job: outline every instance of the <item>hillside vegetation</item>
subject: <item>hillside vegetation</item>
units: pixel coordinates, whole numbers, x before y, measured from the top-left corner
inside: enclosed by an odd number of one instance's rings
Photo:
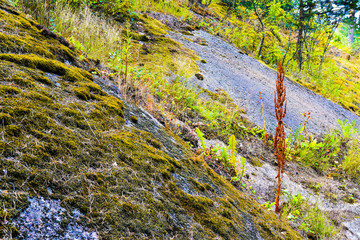
[[[1,163],[0,203],[1,237],[9,239],[51,238],[67,239],[67,233],[74,237],[72,227],[79,225],[85,239],[297,239],[308,237],[314,239],[345,239],[345,228],[340,221],[300,194],[294,196],[285,190],[281,193],[283,205],[279,217],[272,210],[276,193],[275,189],[261,196],[251,187],[256,185],[256,174],[249,176],[246,163],[258,168],[269,163],[276,168],[272,135],[246,119],[246,112],[233,102],[228,93],[221,89],[215,92],[200,88],[188,81],[195,76],[201,80],[202,75],[198,73],[198,64],[207,62],[167,35],[170,30],[190,36],[192,31],[201,29],[222,38],[235,46],[243,53],[254,57],[274,68],[281,58],[289,77],[359,115],[359,62],[356,44],[349,48],[344,41],[346,24],[336,32],[329,46],[329,26],[319,27],[314,19],[303,55],[307,57],[300,65],[296,56],[296,40],[292,33],[297,30],[290,25],[294,17],[279,0],[267,5],[236,5],[218,1],[200,2],[139,0],[117,1],[23,1],[0,0],[0,118],[1,126],[0,153],[3,159]],[[339,129],[316,136],[307,136],[306,127],[307,119],[305,114],[305,122],[286,137],[286,159],[291,162],[291,169],[305,176],[313,175],[334,179],[342,194],[341,201],[356,205],[359,191],[350,192],[345,185],[358,186],[360,170],[358,131],[352,121],[339,122]],[[31,218],[33,202],[51,205],[53,199],[59,201],[62,213],[40,224],[24,225],[21,219]],[[307,187],[322,194],[328,191],[315,184]],[[57,231],[41,231],[45,225]],[[207,45],[202,39],[196,39],[198,44]],[[341,199],[332,195],[328,198]]]

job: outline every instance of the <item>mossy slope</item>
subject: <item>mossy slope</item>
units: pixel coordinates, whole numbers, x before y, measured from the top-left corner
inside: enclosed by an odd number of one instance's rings
[[[72,61],[74,60],[74,55],[71,50],[60,43],[57,39],[45,36],[45,34],[41,34],[41,31],[36,28],[37,23],[27,18],[15,9],[7,5],[5,1],[0,1],[0,52],[5,53],[9,52],[16,53],[33,53],[52,59]]]
[[[62,206],[69,210],[77,208],[87,217],[84,221],[90,229],[96,230],[102,239],[214,239],[255,239],[261,236],[265,239],[298,239],[299,237],[287,223],[279,222],[276,216],[264,209],[253,200],[237,190],[208,167],[202,160],[192,156],[181,141],[169,133],[174,142],[169,143],[167,138],[155,139],[152,134],[126,124],[126,118],[122,101],[108,94],[92,81],[93,77],[84,70],[67,65],[59,61],[74,55],[71,51],[53,39],[47,39],[32,27],[33,23],[0,0],[0,31],[4,39],[24,36],[30,38],[34,47],[28,48],[17,43],[6,48],[1,47],[0,62],[0,178],[0,219],[2,223],[0,237],[16,236],[18,230],[11,222],[28,205],[28,196],[41,196],[48,198],[60,199]],[[183,152],[175,159],[167,154],[170,148],[179,149]],[[6,27],[16,23],[17,28]]]

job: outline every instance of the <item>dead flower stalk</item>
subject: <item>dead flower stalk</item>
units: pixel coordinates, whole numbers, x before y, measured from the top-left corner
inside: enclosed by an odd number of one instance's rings
[[[307,131],[307,123],[311,118],[311,112],[306,113],[307,112],[302,113],[303,117],[304,115],[304,126],[303,124],[304,132],[305,140],[306,142],[308,138]],[[309,139],[310,141],[310,136]]]
[[[278,215],[280,212],[280,204],[279,204],[281,188],[281,182],[284,171],[285,159],[286,153],[284,124],[283,120],[286,114],[286,109],[287,105],[286,98],[286,88],[284,85],[284,79],[285,75],[284,70],[279,60],[277,71],[277,75],[276,88],[274,99],[275,107],[275,115],[278,123],[275,134],[274,141],[275,156],[277,157],[278,165],[278,173],[276,177],[278,179],[278,183],[277,194],[275,204],[275,211]]]

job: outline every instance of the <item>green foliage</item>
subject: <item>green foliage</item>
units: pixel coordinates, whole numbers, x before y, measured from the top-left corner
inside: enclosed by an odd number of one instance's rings
[[[347,144],[348,148],[348,152],[347,153],[344,157],[344,161],[342,162],[341,166],[349,177],[354,179],[358,182],[360,182],[360,142],[358,138],[357,138],[350,140]]]
[[[315,139],[308,141],[302,142],[296,151],[296,156],[298,156],[298,161],[304,162],[308,166],[310,166],[319,171],[324,171],[329,168],[331,160],[334,160],[338,153],[340,149],[341,139],[338,135],[329,134],[325,134],[322,141],[320,143]]]
[[[355,137],[356,134],[360,132],[359,131],[355,126],[356,126],[356,121],[354,120],[350,123],[349,124],[347,120],[342,121],[338,120],[338,124],[340,125],[341,129],[341,134],[343,138],[347,140],[347,139],[351,139],[351,138]]]
[[[126,71],[126,67],[129,63],[129,59],[130,53],[131,55],[130,49],[132,45],[131,41],[131,37],[130,36],[126,38],[125,43],[120,49],[109,54],[110,58],[109,56],[108,64],[113,71],[120,76],[124,76],[123,75]]]
[[[25,187],[34,188],[34,184],[41,178],[45,180],[39,191],[46,194],[46,185],[59,187],[58,194],[70,194],[64,196],[64,204],[81,208],[87,215],[91,224],[105,224],[112,227],[116,233],[123,230],[113,226],[123,220],[112,216],[112,212],[123,213],[132,219],[125,219],[123,225],[135,231],[150,231],[147,224],[157,216],[153,210],[143,210],[155,202],[144,192],[139,191],[141,198],[141,206],[134,202],[130,203],[124,199],[119,200],[116,193],[131,182],[132,190],[137,190],[136,180],[133,176],[131,167],[135,166],[138,174],[145,179],[152,177],[163,180],[172,179],[171,173],[182,166],[168,155],[160,156],[158,151],[162,145],[142,131],[124,129],[123,104],[117,99],[103,94],[100,90],[95,88],[89,83],[92,78],[86,71],[65,67],[60,63],[25,55],[24,62],[13,56],[0,56],[17,64],[44,71],[57,73],[73,84],[63,83],[66,88],[63,95],[53,91],[49,94],[36,94],[31,91],[24,95],[18,90],[11,90],[13,95],[17,94],[37,103],[31,108],[32,116],[29,116],[29,121],[39,118],[44,127],[43,131],[29,130],[34,122],[28,122],[20,127],[12,124],[13,119],[2,115],[7,137],[18,137],[25,133],[36,138],[36,144],[46,142],[43,146],[28,153],[40,154],[39,158],[24,153],[19,161],[32,166],[31,172],[21,164],[16,171],[21,170],[23,175],[30,174],[29,184],[25,180]],[[149,85],[151,93],[156,93],[162,103],[169,100],[172,111],[179,113],[190,108],[219,129],[234,130],[240,122],[238,113],[229,98],[208,101],[199,98],[199,89],[188,86],[181,76],[169,82],[163,78],[134,67],[130,74],[134,91],[140,92],[139,86]],[[66,33],[66,25],[58,21],[53,27],[60,34],[69,37],[82,59],[87,56],[103,60],[109,57],[109,53],[117,52],[114,57],[119,59],[113,66],[122,75],[128,71],[123,68],[128,64],[121,55],[129,56],[130,43],[126,41],[125,46],[117,46],[114,52],[106,44],[107,38],[112,47],[122,36],[112,43],[111,37],[98,40],[99,32],[106,32],[111,26],[93,30],[75,23],[69,25],[79,27],[75,31]],[[194,213],[195,220],[204,220],[204,225],[225,238],[231,238],[235,217],[231,216],[231,222],[216,213],[216,217],[203,219],[203,215],[207,216],[213,213],[208,210],[214,207],[214,202],[206,197],[194,197],[181,191],[171,181],[165,188],[158,191],[169,191],[181,199],[177,204]],[[138,1],[90,1],[71,1],[75,5],[88,5],[95,8],[99,7],[115,16],[128,4],[130,10],[135,9]],[[236,138],[232,135],[229,140],[230,160],[226,149],[222,148],[221,156],[225,163],[230,162],[235,171],[240,182],[245,172],[245,158],[240,158],[241,168],[236,161]],[[79,192],[92,189],[95,195],[90,197],[95,199],[93,208],[88,208],[89,204],[88,199],[84,198],[73,191],[81,179],[86,179]],[[76,93],[81,104],[77,104],[68,109],[63,108],[64,101],[56,105],[52,105],[53,100],[62,101],[68,93]],[[166,9],[176,10],[181,6],[164,1],[149,2]],[[61,184],[63,179],[57,179],[54,171],[64,171],[70,176],[69,185]],[[204,169],[195,167],[197,162],[185,163],[182,167],[201,172],[201,176],[205,175]],[[133,222],[135,214],[145,221],[144,225]],[[88,39],[80,39],[82,30],[86,33],[93,31]],[[119,169],[105,159],[115,159],[115,164],[122,165]],[[165,233],[161,223],[156,222],[156,228]],[[14,147],[18,152],[34,145],[30,144],[22,148]],[[20,112],[13,109],[8,109],[13,116]],[[118,181],[117,175],[125,177],[125,182]],[[73,131],[66,131],[61,127],[57,127],[58,123]],[[84,176],[75,172],[80,166]],[[237,191],[230,198],[237,201]],[[59,143],[66,147],[62,149],[55,147]],[[268,220],[261,222],[268,229]],[[96,16],[89,14],[90,23]],[[41,119],[37,111],[47,116]],[[99,218],[103,212],[107,212],[105,218]],[[59,118],[56,122],[49,121],[54,117]],[[55,137],[64,138],[65,142],[59,141]],[[2,154],[12,154],[7,149]],[[96,161],[91,157],[92,153],[97,157]],[[45,136],[47,132],[56,136]],[[55,164],[57,168],[51,168],[50,164]],[[98,204],[108,202],[110,206]],[[73,17],[80,12],[75,12],[69,19]],[[60,109],[62,115],[55,114]],[[15,120],[19,122],[21,113]],[[41,172],[43,165],[47,171]],[[111,189],[106,194],[103,189]],[[255,130],[251,128],[251,133],[256,134]],[[232,34],[228,28],[226,34]],[[42,105],[40,109],[36,108],[38,104]],[[251,204],[251,209],[257,210]],[[85,154],[78,150],[85,150]],[[10,178],[11,183],[16,182]],[[68,156],[64,161],[63,156]],[[99,19],[99,25],[103,25]],[[67,137],[74,141],[68,141]]]
[[[304,199],[301,193],[294,195],[291,194],[285,190],[283,191],[288,200],[284,205],[282,211],[282,216],[295,223],[303,230],[307,233],[310,233],[315,236],[316,239],[333,239],[338,234],[339,230],[335,225],[332,220],[327,217],[326,214],[321,211],[318,206],[309,203],[308,199]]]
[[[110,21],[103,17],[100,17],[96,15],[86,6],[78,10],[74,10],[70,5],[62,4],[60,2],[56,2],[53,12],[54,16],[52,21],[53,27],[53,31],[68,39],[73,44],[79,55],[83,58],[87,57],[105,62],[109,59],[111,53],[122,47],[122,42],[121,27],[116,27],[117,25],[114,21]]]
[[[228,148],[228,149],[230,152],[230,164],[234,166],[236,166],[236,152],[237,154],[236,143],[237,145],[236,139],[234,135],[231,135],[229,139]]]
[[[275,67],[279,59],[283,59],[286,70],[288,76],[314,91],[340,104],[351,111],[358,112],[360,100],[360,84],[354,80],[360,78],[360,72],[354,65],[358,65],[359,61],[355,56],[347,56],[343,53],[350,53],[350,48],[346,47],[340,46],[332,41],[332,34],[335,28],[328,19],[331,16],[322,14],[313,14],[317,11],[321,11],[321,9],[310,9],[306,12],[305,27],[305,33],[304,46],[302,49],[303,60],[302,69],[299,69],[299,61],[296,56],[297,46],[298,26],[299,22],[298,15],[298,3],[289,1],[279,1],[242,1],[243,6],[239,6],[237,11],[233,11],[228,18],[230,20],[218,22],[214,19],[204,19],[199,22],[199,26],[210,33],[223,37],[248,54],[258,58],[272,67]],[[259,15],[265,25],[265,41],[261,56],[257,56],[258,50],[262,36],[262,32],[258,18],[254,13],[254,3],[256,3]],[[218,13],[226,12],[226,7],[222,6],[210,7]],[[341,50],[335,49],[327,45],[329,41],[333,45],[342,49]],[[330,48],[333,53],[323,55],[326,48],[326,54]],[[335,32],[335,39],[339,38],[338,32]],[[346,36],[342,36],[343,41],[347,41]],[[244,12],[251,13],[245,15]]]
[[[207,148],[205,142],[205,140],[204,135],[199,128],[196,128],[196,131],[197,135],[199,138],[201,145],[203,151],[205,152]]]
[[[225,146],[224,145],[221,149],[221,153],[220,158],[224,165],[228,170],[230,170],[229,163],[229,155],[227,150]]]
[[[357,181],[358,182],[360,182],[360,142],[358,134],[359,134],[359,130],[355,127],[355,120],[348,124],[346,120],[344,121],[339,121],[339,125],[341,126],[341,133],[344,138],[347,142],[347,152],[344,157],[344,159],[341,165],[342,169],[346,172],[349,177]]]
[[[237,168],[236,168],[237,170],[236,171],[238,179],[239,182],[242,183],[243,178],[245,175],[246,168],[245,167],[246,162],[246,158],[245,158],[241,156],[240,159],[240,164],[242,165],[237,164]]]
[[[274,202],[265,202],[265,203],[261,205],[265,207],[269,210],[272,210],[272,207],[275,206],[276,203]]]
[[[229,139],[229,145],[227,146],[220,147],[220,145],[217,145],[209,150],[206,148],[204,135],[199,128],[196,128],[196,132],[198,136],[201,143],[201,149],[203,153],[206,153],[207,159],[211,159],[223,164],[226,169],[232,174],[231,181],[236,182],[242,183],[242,180],[245,174],[246,169],[245,166],[246,162],[246,158],[242,157],[241,156],[239,161],[236,157],[237,150],[236,147],[236,139],[234,135],[231,135]]]
[[[295,145],[295,155],[299,161],[303,162],[307,165],[321,171],[324,171],[330,167],[332,163],[337,163],[337,158],[343,142],[347,142],[346,144],[348,150],[344,157],[341,167],[347,172],[350,177],[357,179],[359,175],[359,170],[358,165],[359,161],[358,148],[358,139],[357,137],[358,129],[355,128],[355,122],[349,123],[345,120],[346,121],[338,121],[341,128],[341,131],[333,131],[329,133],[322,136],[321,142],[319,142],[315,139],[311,139],[310,141],[305,141],[301,138],[299,138],[299,145]]]
[[[284,192],[287,198],[287,201],[282,210],[282,212],[287,219],[291,221],[295,220],[302,216],[304,209],[305,211],[303,204],[304,205],[305,202],[301,193],[298,194],[294,196],[287,192],[287,190],[285,190],[284,189],[283,194]]]
[[[339,150],[340,152],[342,142],[344,141],[343,136],[337,131],[332,131],[326,134],[323,134],[320,140],[310,137],[306,140],[304,134],[303,136],[304,127],[300,125],[293,133],[289,134],[287,141],[287,152],[288,158],[293,159],[293,158],[300,162],[304,163],[306,166],[310,166],[319,171],[323,172],[329,168],[333,162],[335,162],[338,156]],[[347,134],[350,130],[346,127],[345,134]]]
[[[335,238],[339,231],[331,220],[329,220],[323,212],[317,207],[311,207],[313,208],[309,208],[308,212],[304,215],[303,221],[300,226],[300,229],[303,229],[305,232],[314,234],[317,238],[318,239],[330,239]]]

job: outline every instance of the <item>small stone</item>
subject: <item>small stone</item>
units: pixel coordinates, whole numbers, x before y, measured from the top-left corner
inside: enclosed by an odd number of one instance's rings
[[[198,37],[194,39],[194,42],[199,44],[200,45],[204,46],[208,46],[208,44],[206,40],[202,38]]]
[[[195,76],[198,80],[204,80],[204,76],[202,74],[198,73],[196,73]]]

